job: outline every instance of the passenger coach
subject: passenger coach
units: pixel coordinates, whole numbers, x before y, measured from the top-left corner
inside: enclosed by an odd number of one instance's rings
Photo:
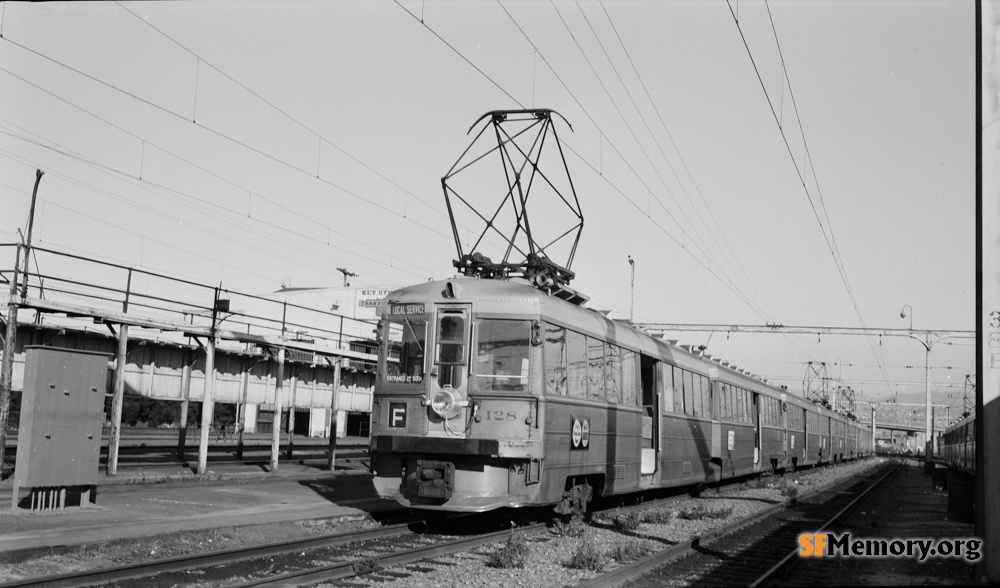
[[[583,298],[566,295],[567,301],[520,280],[495,280],[462,277],[420,284],[393,292],[386,299],[380,328],[379,366],[372,417],[371,471],[378,494],[414,508],[459,511],[483,511],[504,507],[554,505],[559,513],[584,508],[593,494],[610,495],[661,487],[708,482],[769,470],[783,469],[867,455],[871,450],[869,429],[839,414],[790,395],[748,375],[644,333],[579,305]]]

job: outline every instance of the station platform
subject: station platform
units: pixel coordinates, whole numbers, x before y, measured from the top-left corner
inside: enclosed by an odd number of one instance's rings
[[[363,460],[338,458],[335,471],[328,471],[323,460],[303,460],[280,463],[276,471],[269,471],[269,465],[235,461],[209,462],[206,474],[199,476],[186,464],[154,464],[119,469],[118,476],[99,474],[92,502],[85,507],[71,505],[63,510],[12,509],[13,477],[0,481],[0,563],[13,563],[49,554],[75,552],[111,542],[122,542],[171,533],[324,518],[360,519],[375,513],[398,509],[397,503],[378,499]],[[349,449],[367,447],[367,438],[338,439],[338,454],[352,455]],[[23,503],[27,490],[22,488],[20,495]]]

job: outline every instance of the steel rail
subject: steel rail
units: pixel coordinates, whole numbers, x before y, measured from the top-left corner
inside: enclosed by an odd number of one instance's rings
[[[464,538],[422,547],[340,563],[297,571],[237,584],[240,588],[255,586],[282,587],[295,587],[356,576],[365,570],[376,569],[413,563],[431,558],[465,551],[484,545],[501,541],[511,535],[512,530],[507,529],[469,538]],[[533,534],[547,529],[545,522],[518,528],[522,532]]]
[[[794,498],[790,498],[747,517],[662,550],[579,584],[575,588],[600,588],[610,586],[617,586],[660,567],[709,544],[718,539],[758,522],[784,510],[793,504],[827,491],[831,488],[844,482],[844,480],[838,480],[826,485],[806,492]],[[895,469],[895,464],[885,467],[889,470],[872,485],[876,485]]]
[[[24,588],[28,587],[69,588],[98,585],[106,585],[149,577],[162,573],[176,572],[217,565],[236,563],[256,558],[355,542],[408,533],[410,522],[372,529],[303,539],[296,539],[260,546],[233,549],[201,554],[189,555],[146,562],[142,562],[109,568],[77,571],[50,576],[26,579],[2,584],[3,588]]]
[[[894,473],[899,467],[898,462],[894,462],[894,466],[887,472],[862,492],[853,500],[820,526],[816,531],[817,533],[826,529],[852,510],[890,475]],[[797,548],[792,550],[781,560],[748,586],[752,588],[756,587],[766,581],[786,565],[793,558],[797,556],[799,550]]]

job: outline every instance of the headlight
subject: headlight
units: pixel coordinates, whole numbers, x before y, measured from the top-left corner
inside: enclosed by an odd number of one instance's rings
[[[442,390],[434,395],[434,400],[431,401],[431,409],[438,414],[441,418],[447,419],[456,415],[451,414],[455,409],[455,398],[452,393],[446,390]]]
[[[442,418],[449,419],[458,415],[458,408],[464,404],[459,402],[453,391],[445,389],[436,393],[430,404],[433,411]]]

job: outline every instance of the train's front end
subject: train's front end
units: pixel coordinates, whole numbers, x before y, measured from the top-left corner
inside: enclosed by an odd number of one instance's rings
[[[538,503],[543,450],[539,391],[542,387],[539,309],[540,293],[528,286],[510,282],[456,277],[452,280],[429,282],[395,291],[386,298],[380,326],[379,368],[373,404],[370,468],[378,495],[417,509],[477,512],[504,507],[525,506]]]

